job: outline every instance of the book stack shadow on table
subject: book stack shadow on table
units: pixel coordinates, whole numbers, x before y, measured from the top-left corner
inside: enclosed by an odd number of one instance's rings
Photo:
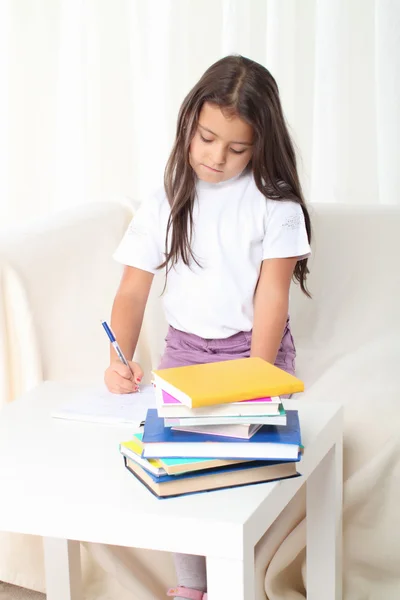
[[[156,407],[147,411],[143,432],[136,433],[131,440],[120,443],[120,450],[128,470],[157,497],[162,498],[281,480],[298,476],[297,465],[302,452],[300,427],[297,409],[285,411],[279,396],[301,392],[305,389],[302,381],[260,358],[240,359],[153,371]]]

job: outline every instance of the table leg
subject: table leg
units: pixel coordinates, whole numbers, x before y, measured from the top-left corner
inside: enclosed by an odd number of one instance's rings
[[[208,600],[219,600],[223,599],[236,600],[255,600],[255,594],[254,547],[251,553],[250,551],[244,560],[239,559],[207,557],[207,592]]]
[[[46,583],[47,600],[82,600],[81,570],[80,559],[80,543],[76,541],[46,537],[44,541],[45,573]]]
[[[343,485],[342,460],[342,441],[335,444],[307,480],[307,500],[306,504],[307,520],[307,600],[341,600],[342,596],[342,489]]]

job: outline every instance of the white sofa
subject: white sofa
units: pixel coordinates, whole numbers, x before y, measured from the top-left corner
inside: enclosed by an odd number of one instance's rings
[[[307,299],[293,285],[291,303],[293,331],[298,350],[298,374],[306,383],[305,397],[318,403],[337,399],[345,404],[344,599],[396,600],[400,597],[400,521],[396,500],[400,487],[400,384],[397,374],[400,355],[400,283],[396,237],[400,228],[399,208],[338,205],[312,205],[314,237],[309,284],[314,300]],[[108,315],[122,269],[110,258],[133,213],[129,204],[102,203],[69,210],[21,229],[0,233],[0,345],[1,403],[9,402],[43,379],[90,381],[101,381],[109,350],[98,320]],[[166,587],[174,582],[170,555],[87,544],[83,556],[83,569],[87,598],[105,598],[151,600],[164,597]],[[256,559],[258,599],[283,600],[304,598],[303,564],[305,535],[303,490],[260,543]],[[43,591],[44,579],[41,539],[27,536],[0,534],[0,580]],[[166,325],[160,306],[161,281],[158,277],[151,293],[137,355],[148,374],[161,355]]]

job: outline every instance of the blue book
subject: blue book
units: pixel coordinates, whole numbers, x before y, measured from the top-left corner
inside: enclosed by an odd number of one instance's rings
[[[243,463],[211,469],[178,475],[167,475],[157,476],[144,469],[136,462],[125,456],[125,467],[158,498],[164,498],[234,487],[264,483],[270,481],[275,481],[299,476],[296,469],[296,461],[279,462],[275,461],[248,461]]]
[[[279,461],[296,460],[300,450],[301,442],[300,425],[297,411],[287,411],[287,425],[265,425],[260,429],[249,439],[229,438],[225,437],[173,430],[169,427],[165,427],[163,418],[159,417],[156,409],[149,409],[147,413],[142,440],[144,444],[144,449],[142,454],[143,458],[178,458],[182,457],[201,458],[243,459],[254,460],[275,460]]]

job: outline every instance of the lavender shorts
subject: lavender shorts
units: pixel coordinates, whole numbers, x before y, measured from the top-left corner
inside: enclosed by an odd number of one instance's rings
[[[249,357],[251,345],[251,332],[240,332],[224,339],[205,339],[193,334],[185,333],[170,326],[165,340],[166,346],[159,367],[160,369],[228,360]],[[294,375],[295,371],[295,359],[296,353],[288,317],[281,343],[275,363],[278,367]]]

